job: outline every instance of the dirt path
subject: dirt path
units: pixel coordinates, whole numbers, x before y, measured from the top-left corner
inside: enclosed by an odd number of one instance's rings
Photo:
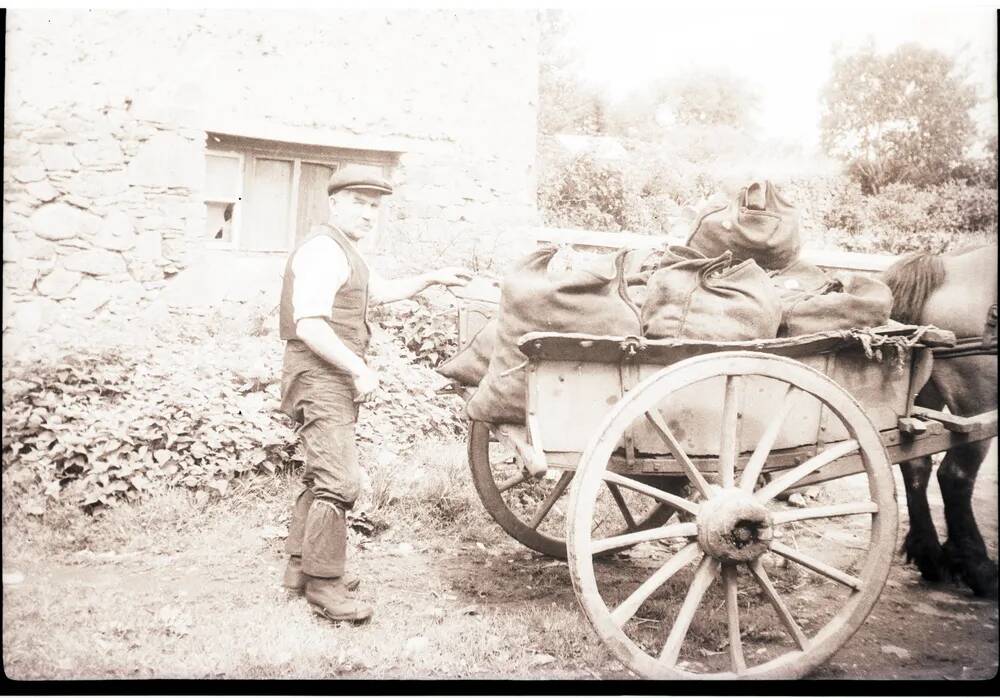
[[[279,587],[282,527],[221,521],[197,537],[168,549],[141,549],[79,554],[58,560],[4,559],[4,663],[8,675],[17,678],[203,677],[540,678],[631,678],[598,640],[576,604],[566,564],[536,555],[510,540],[457,540],[420,532],[404,535],[396,528],[365,544],[355,559],[365,582],[364,593],[376,602],[377,614],[371,624],[355,628],[329,625],[314,617],[303,600],[287,597]],[[863,627],[814,677],[828,679],[986,679],[997,674],[998,639],[997,601],[977,599],[958,585],[926,585],[914,569],[897,560],[884,593]],[[976,485],[976,514],[994,559],[997,553],[997,464],[995,445]],[[939,530],[944,530],[936,484],[932,487]]]

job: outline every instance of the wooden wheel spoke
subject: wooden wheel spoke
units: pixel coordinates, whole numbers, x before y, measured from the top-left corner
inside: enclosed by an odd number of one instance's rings
[[[723,567],[723,577],[726,593],[726,603],[728,627],[729,654],[733,671],[741,674],[746,668],[746,664],[742,646],[739,617],[738,594],[738,571],[736,565],[726,563]]]
[[[601,476],[606,483],[612,483],[620,486],[646,495],[689,513],[697,515],[699,509],[699,505],[686,499],[660,489],[618,474],[606,471]]]
[[[692,537],[697,535],[697,524],[693,522],[685,522],[614,536],[593,541],[591,548],[591,553],[596,554],[610,550],[635,545],[642,542],[675,538]]]
[[[611,613],[611,617],[615,624],[620,628],[634,615],[645,601],[659,588],[681,569],[697,559],[701,553],[699,545],[693,542],[680,550],[634,591]]]
[[[795,401],[796,397],[801,391],[789,384],[782,398],[780,406],[765,429],[744,469],[739,486],[745,491],[752,492],[781,429]]]
[[[637,525],[618,486],[612,483],[606,483],[609,490],[625,521],[627,529],[631,531],[636,529]]]
[[[862,581],[858,578],[841,571],[823,562],[779,542],[773,541],[771,546],[772,551],[813,571],[859,592],[863,586]]]
[[[530,528],[537,529],[541,522],[567,488],[574,475],[574,471],[567,470],[562,473],[559,479],[534,513],[529,523]]]
[[[741,417],[740,406],[743,385],[741,376],[727,376],[720,439],[719,464],[720,481],[723,488],[735,486],[735,470],[739,449]]]
[[[688,478],[700,493],[707,498],[711,495],[711,486],[687,455],[669,428],[659,411],[655,408],[645,413],[646,417],[684,471]]]
[[[878,512],[878,505],[872,501],[863,501],[861,502],[850,502],[826,506],[797,509],[775,512],[772,516],[773,524],[778,525],[803,520],[829,518]]]
[[[810,645],[809,640],[793,617],[791,613],[778,594],[764,568],[760,557],[748,566],[752,574],[764,592],[775,609],[782,623],[792,636],[800,649],[804,651],[808,649]]]
[[[676,665],[680,650],[696,611],[706,591],[715,579],[719,572],[720,564],[710,556],[705,556],[698,567],[687,594],[674,622],[666,642],[660,654],[660,660],[670,667]]]
[[[797,483],[820,468],[859,449],[859,442],[853,439],[849,439],[835,444],[801,464],[779,476],[767,485],[756,492],[754,496],[759,502],[766,502]]]

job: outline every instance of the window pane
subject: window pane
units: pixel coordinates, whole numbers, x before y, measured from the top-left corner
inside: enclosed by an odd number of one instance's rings
[[[206,153],[206,164],[205,199],[217,201],[236,201],[240,190],[240,161],[237,157],[211,153]]]
[[[265,251],[284,250],[288,248],[288,229],[291,199],[291,186],[293,166],[292,161],[261,158],[255,158],[241,218],[240,248],[248,250]]]
[[[326,188],[330,176],[335,170],[335,166],[315,163],[302,162],[299,184],[298,197],[298,211],[296,229],[296,244],[306,237],[310,231],[315,225],[326,222],[329,216]]]
[[[207,202],[206,205],[206,233],[209,239],[230,242],[232,239],[232,218],[234,203]]]

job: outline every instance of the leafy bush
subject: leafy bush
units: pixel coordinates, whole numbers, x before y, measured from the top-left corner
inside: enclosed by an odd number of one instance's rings
[[[844,181],[834,191],[832,199],[821,217],[822,224],[828,228],[843,230],[852,233],[857,233],[864,227],[865,219],[865,200],[858,186],[853,183]]]
[[[695,203],[717,189],[719,183],[712,175],[673,155],[639,150],[631,153],[622,161],[604,161],[586,154],[572,157],[561,154],[556,143],[547,143],[542,147],[538,194],[538,206],[545,224],[551,226],[613,232],[625,231],[638,233],[661,234],[669,233],[677,226],[681,207]],[[618,139],[626,146],[631,145],[627,139]]]
[[[862,196],[856,185],[840,186],[821,220],[838,236],[838,245],[848,250],[899,254],[914,251],[940,252],[997,239],[997,190],[982,187],[968,186],[956,182],[920,189],[908,184],[889,184],[877,195]]]
[[[547,223],[557,227],[573,227],[597,230],[627,230],[628,219],[625,181],[621,171],[610,165],[586,156],[581,156],[558,164],[544,172],[539,187],[539,201]]]
[[[13,507],[41,516],[51,500],[69,501],[91,510],[142,497],[146,493],[173,486],[223,496],[236,478],[253,473],[272,473],[299,463],[292,422],[278,411],[282,344],[273,337],[207,337],[189,323],[178,323],[187,329],[132,345],[84,350],[74,346],[55,359],[4,361],[2,457],[5,514]],[[464,430],[457,400],[433,392],[444,381],[430,370],[414,365],[414,355],[382,331],[376,330],[369,361],[380,377],[380,390],[361,411],[358,430],[363,459],[377,449],[401,454],[429,437],[454,438]]]
[[[998,208],[997,189],[983,186],[965,186],[957,182],[950,182],[933,189],[936,197],[929,209],[932,219],[940,221],[939,225],[943,228],[962,233],[978,231],[996,234],[998,226]]]
[[[358,436],[363,448],[389,450],[399,455],[428,439],[451,438],[463,435],[465,430],[464,407],[453,395],[437,395],[436,390],[447,382],[440,375],[417,363],[415,355],[403,346],[397,339],[382,331],[376,330],[368,356],[369,365],[379,374],[380,388],[361,410],[358,426]]]
[[[372,320],[393,333],[415,356],[416,361],[434,369],[458,351],[457,323],[457,310],[453,304],[447,307],[438,307],[421,294],[410,301],[377,306],[372,312]]]
[[[3,457],[4,487],[21,492],[26,511],[43,513],[47,499],[71,498],[84,507],[107,506],[119,498],[134,499],[163,484],[225,493],[232,478],[251,471],[273,472],[291,457],[294,443],[291,429],[264,407],[275,399],[273,387],[255,380],[246,381],[237,369],[224,370],[192,361],[192,354],[160,347],[142,351],[90,353],[85,350],[52,365],[18,364],[10,369],[13,377],[4,381]]]

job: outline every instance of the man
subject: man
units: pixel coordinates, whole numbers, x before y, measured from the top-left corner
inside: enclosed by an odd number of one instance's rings
[[[372,608],[351,594],[359,580],[345,576],[346,546],[346,514],[360,493],[360,474],[354,438],[359,403],[365,401],[378,388],[378,376],[364,361],[371,334],[366,317],[368,305],[409,298],[433,284],[464,285],[472,275],[461,269],[451,268],[395,280],[383,280],[370,271],[355,244],[374,230],[383,196],[393,193],[388,181],[356,166],[347,166],[333,174],[328,183],[329,223],[317,226],[289,257],[284,275],[280,308],[280,337],[286,341],[282,381],[282,410],[301,425],[298,432],[305,452],[304,490],[294,504],[286,547],[289,558],[282,585],[303,594],[318,613],[331,620],[366,621],[372,614]]]

